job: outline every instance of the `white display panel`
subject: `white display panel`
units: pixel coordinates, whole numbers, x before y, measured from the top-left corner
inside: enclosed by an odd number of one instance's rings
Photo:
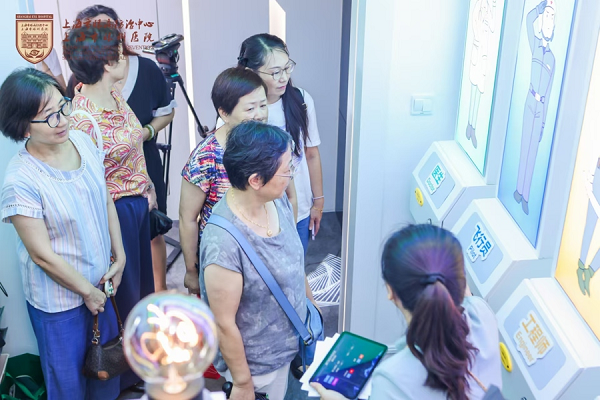
[[[498,310],[523,279],[550,276],[552,265],[551,260],[538,259],[536,252],[522,232],[510,217],[497,198],[474,200],[453,227],[449,227],[461,243],[464,252],[465,264],[469,286],[473,293],[486,299],[494,311]]]
[[[580,317],[554,278],[539,278],[522,282],[497,313],[501,341],[508,347],[512,363],[512,372],[503,369],[503,394],[508,399],[592,399],[600,393],[600,345],[591,331]]]
[[[480,198],[486,198],[494,196],[495,189],[494,185],[487,185],[484,179],[468,157],[455,141],[441,141],[433,143],[422,158],[412,174],[412,192],[410,202],[410,211],[417,223],[430,223],[443,226],[452,226],[473,199]]]

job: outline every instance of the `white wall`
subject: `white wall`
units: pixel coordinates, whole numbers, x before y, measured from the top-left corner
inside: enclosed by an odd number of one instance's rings
[[[341,40],[342,0],[304,0],[278,0],[286,15],[286,40],[291,56],[298,64],[293,74],[294,83],[310,92],[315,101],[319,130],[322,142],[320,148],[324,179],[325,211],[333,211],[335,207],[336,185],[337,142]],[[194,56],[193,66],[195,105],[202,123],[213,128],[216,116],[210,97],[210,92],[215,79],[221,71],[236,64],[241,42],[252,34],[269,32],[269,0],[202,0],[190,3],[190,17],[192,24],[192,49]]]
[[[0,327],[8,327],[5,346],[2,351],[13,356],[25,353],[38,353],[36,341],[29,319],[22,287],[22,282],[16,254],[16,233],[12,225],[0,223],[0,254],[2,254],[2,261],[0,265],[0,280],[8,292],[9,298],[0,293],[0,305],[5,307],[0,323]],[[4,40],[0,41],[0,52],[4,61],[0,64],[0,83],[16,68],[29,65],[18,53],[15,46],[15,14],[22,13],[28,13],[26,0],[9,0],[2,1],[3,11],[0,15],[0,25],[4,27]],[[7,164],[21,147],[0,135],[0,178],[3,182]]]
[[[455,126],[468,7],[468,2],[406,1],[383,0],[356,0],[353,6],[353,27],[358,26],[358,36],[351,40],[347,154],[346,172],[343,259],[348,268],[345,277],[344,296],[348,299],[340,323],[343,328],[391,344],[397,339],[405,328],[401,315],[386,298],[380,271],[380,254],[383,242],[392,231],[413,221],[409,211],[409,200],[412,190],[409,184],[412,171],[432,141],[452,139]],[[410,116],[410,95],[424,93],[434,95],[433,116]]]

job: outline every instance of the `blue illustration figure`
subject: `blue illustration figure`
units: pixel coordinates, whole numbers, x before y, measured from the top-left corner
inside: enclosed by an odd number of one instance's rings
[[[531,185],[539,143],[542,139],[555,69],[555,58],[549,46],[554,36],[554,20],[556,9],[556,0],[544,0],[528,13],[526,20],[527,34],[532,57],[530,84],[528,90],[523,117],[521,148],[517,184],[517,188],[514,193],[514,197],[517,203],[521,203],[523,212],[528,216],[529,212],[528,205]],[[534,25],[539,17],[541,21],[541,38],[536,37]]]
[[[599,203],[600,199],[600,158],[598,160],[591,184],[591,189],[589,194],[590,198],[588,205],[587,215],[579,261],[578,262],[577,274],[580,288],[583,294],[590,296],[590,280],[600,268],[600,252],[597,248],[595,254],[590,264],[586,267],[585,262],[591,249],[591,243],[593,235],[600,217],[600,207]]]
[[[489,43],[495,27],[496,6],[497,0],[477,0],[474,7],[472,16],[473,42],[471,52],[469,76],[471,84],[470,102],[468,118],[468,124],[466,130],[466,137],[472,141],[474,148],[477,148],[477,141],[475,133],[477,122],[478,113],[481,97],[485,90],[485,84],[488,66],[488,61]]]

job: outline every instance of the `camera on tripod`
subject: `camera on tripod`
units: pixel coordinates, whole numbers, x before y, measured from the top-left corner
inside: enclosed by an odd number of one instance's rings
[[[177,64],[179,60],[179,54],[178,50],[180,46],[180,42],[182,42],[184,38],[181,34],[172,33],[152,43],[153,52],[155,56],[160,68],[166,77],[178,72],[178,68]]]

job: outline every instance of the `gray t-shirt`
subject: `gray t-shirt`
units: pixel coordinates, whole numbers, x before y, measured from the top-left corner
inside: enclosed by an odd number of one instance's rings
[[[215,264],[243,275],[243,289],[236,317],[236,322],[242,336],[246,357],[252,376],[258,376],[273,372],[291,361],[298,352],[299,341],[297,333],[284,312],[262,279],[235,239],[226,230],[208,223],[204,230],[200,248],[200,285],[203,299],[208,300],[204,279],[204,270],[208,265]],[[274,277],[302,320],[306,318],[306,298],[303,248],[295,226],[292,207],[286,196],[275,201],[281,229],[278,235],[268,238],[263,238],[255,233],[230,210],[226,194],[214,207],[213,214],[219,215],[231,221],[246,237]],[[219,351],[215,361],[215,367],[220,371],[225,371],[227,367]]]

